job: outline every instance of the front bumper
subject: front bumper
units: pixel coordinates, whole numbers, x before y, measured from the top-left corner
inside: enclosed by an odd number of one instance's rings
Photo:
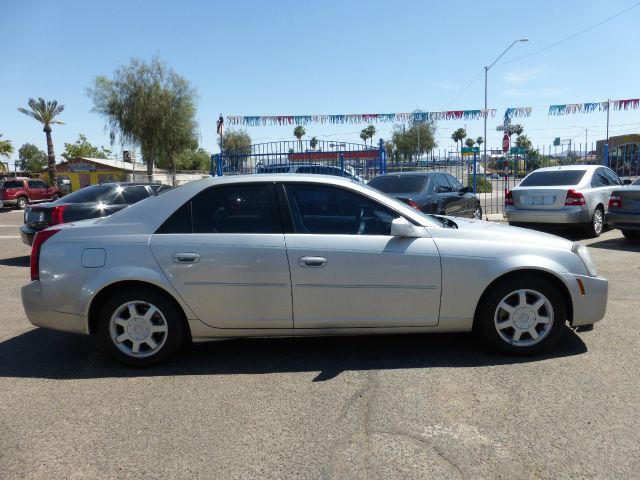
[[[571,323],[573,327],[592,324],[598,322],[605,316],[608,296],[608,280],[600,277],[593,277],[581,275],[565,274],[564,277],[572,298],[573,308],[573,317]],[[581,282],[584,288],[584,294],[582,293],[579,282]]]
[[[0,200],[0,206],[3,207],[8,207],[17,206],[17,200],[13,199],[14,200],[8,199],[2,199],[4,200]]]
[[[507,221],[517,223],[554,224],[579,224],[591,222],[591,212],[586,208],[578,206],[565,207],[561,209],[557,210],[527,209],[521,209],[511,206],[505,206],[505,214]]]
[[[609,210],[606,218],[608,226],[615,228],[627,230],[640,230],[640,212],[635,213],[631,212],[620,212]]]
[[[34,281],[21,288],[21,294],[23,306],[28,319],[33,325],[46,328],[67,332],[85,334],[89,334],[87,316],[59,312],[49,309],[44,303],[41,289],[39,281]]]
[[[33,244],[33,240],[38,230],[33,229],[25,226],[21,226],[19,230],[20,230],[21,240],[22,238],[23,244],[24,243],[31,246]]]

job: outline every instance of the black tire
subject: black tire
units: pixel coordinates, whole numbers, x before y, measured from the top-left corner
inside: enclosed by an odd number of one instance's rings
[[[29,202],[27,198],[23,196],[19,197],[18,196],[16,206],[20,209],[24,210]]]
[[[585,233],[591,238],[598,238],[604,229],[605,220],[604,215],[604,211],[602,207],[598,206],[594,211],[594,213],[590,222],[585,228]]]
[[[106,301],[99,314],[98,337],[108,353],[115,359],[124,364],[136,367],[146,367],[159,363],[177,352],[184,343],[186,330],[183,315],[169,299],[155,290],[144,288],[137,288],[130,290],[117,292]],[[131,304],[137,316],[131,316]],[[152,306],[156,309],[147,316]],[[137,353],[134,345],[138,343]],[[116,340],[122,338],[121,342]]]
[[[544,278],[523,276],[516,278],[512,277],[492,287],[479,306],[476,319],[475,330],[491,345],[506,353],[516,355],[527,355],[536,354],[553,346],[559,339],[562,334],[566,320],[566,305],[556,286]],[[525,305],[522,305],[519,293],[525,291]],[[515,307],[511,314],[500,306],[506,303],[505,307]],[[536,310],[533,305],[540,300],[544,300],[543,304]],[[538,336],[537,340],[525,328],[533,329]],[[504,326],[499,329],[498,325],[508,325],[509,319],[514,327]],[[535,323],[545,318],[550,320],[546,323]],[[514,341],[519,331],[518,339]],[[513,306],[514,300],[518,303]]]
[[[640,231],[630,230],[621,230],[621,232],[625,238],[633,240],[637,240],[640,239]]]
[[[482,220],[482,216],[483,214],[482,209],[480,204],[478,203],[472,215],[472,218],[475,219]]]

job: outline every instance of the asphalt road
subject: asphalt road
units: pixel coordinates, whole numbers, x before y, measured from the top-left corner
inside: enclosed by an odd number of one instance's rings
[[[21,212],[1,210],[0,217],[0,479],[148,478],[271,479],[505,478],[637,478],[640,467],[640,331],[637,326],[640,307],[640,245],[625,241],[617,231],[606,232],[599,239],[587,241],[601,273],[611,281],[607,316],[592,332],[577,334],[567,329],[558,347],[545,356],[521,359],[503,356],[483,346],[471,334],[450,335],[226,341],[197,346],[166,365],[148,370],[130,370],[112,362],[92,338],[32,328],[26,319],[19,298],[19,288],[29,280],[29,249],[16,237]]]

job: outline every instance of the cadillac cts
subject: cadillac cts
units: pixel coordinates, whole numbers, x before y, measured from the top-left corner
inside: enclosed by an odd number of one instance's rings
[[[23,305],[30,321],[37,326],[98,336],[113,357],[132,366],[144,366],[159,362],[175,352],[190,339],[196,342],[229,337],[371,334],[477,331],[490,344],[510,354],[536,353],[555,344],[566,324],[589,328],[605,315],[608,281],[600,277],[586,247],[554,236],[481,221],[426,215],[374,189],[346,179],[320,175],[270,174],[207,179],[191,183],[142,201],[109,217],[59,225],[37,233],[31,256],[31,283],[22,288]]]

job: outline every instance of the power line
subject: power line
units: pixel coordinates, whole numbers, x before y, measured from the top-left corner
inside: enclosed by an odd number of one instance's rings
[[[485,70],[480,70],[476,76],[455,96],[444,108],[445,110],[456,100],[474,83],[483,72]]]
[[[598,27],[603,24],[639,6],[640,6],[640,2],[638,2],[633,5],[601,21],[563,39],[547,46],[530,53],[514,59],[507,61],[502,62],[496,65],[504,65],[508,64],[524,59],[542,52],[552,48],[568,41],[593,29]]]

